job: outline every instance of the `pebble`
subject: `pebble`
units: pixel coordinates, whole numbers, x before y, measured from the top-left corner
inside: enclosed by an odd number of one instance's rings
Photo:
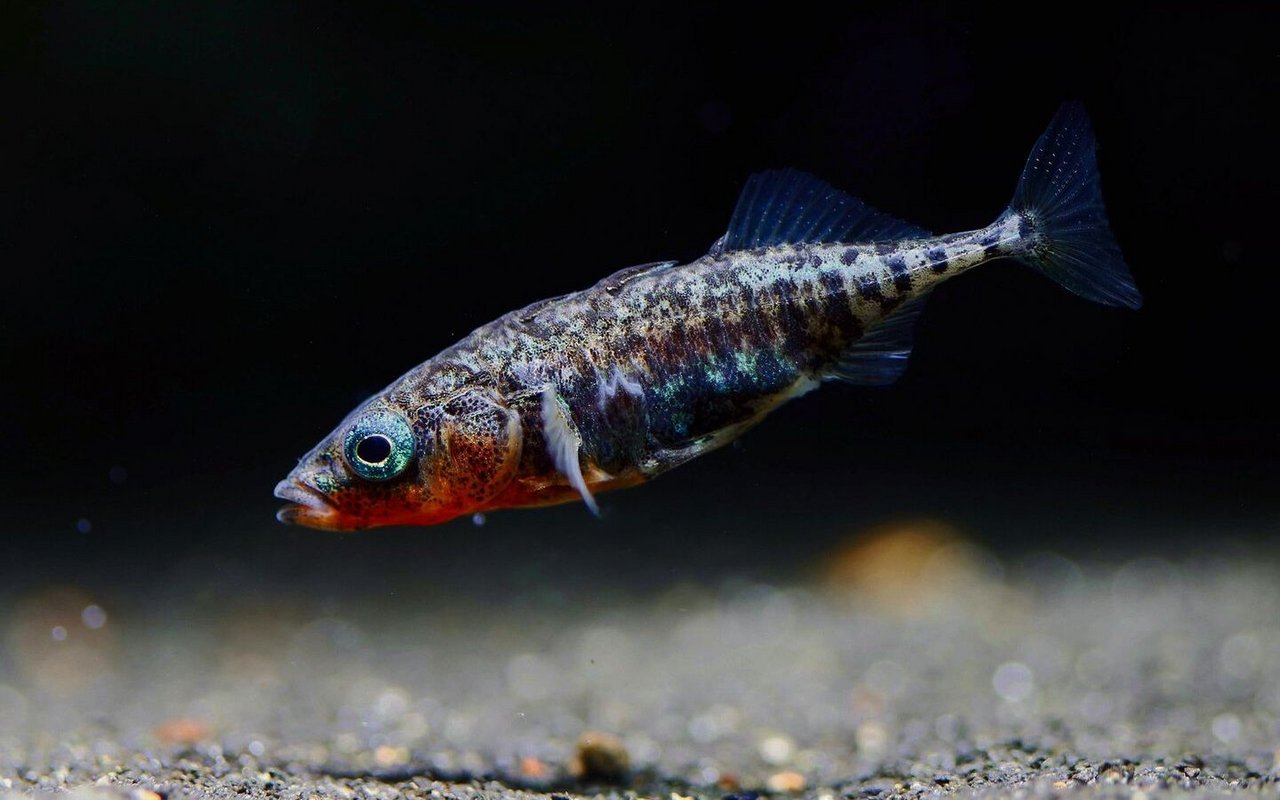
[[[409,752],[406,748],[387,745],[381,745],[374,749],[374,762],[378,767],[385,768],[405,763],[409,761]]]
[[[762,740],[759,747],[760,757],[769,764],[778,765],[783,764],[791,758],[794,750],[794,745],[790,737],[779,735],[773,735]]]
[[[785,792],[790,793],[803,791],[806,786],[806,778],[797,771],[782,771],[770,775],[766,781],[766,788],[773,792]]]
[[[630,768],[630,757],[622,741],[616,736],[605,732],[589,731],[583,733],[578,739],[575,755],[570,765],[570,774],[582,781],[596,781],[608,783],[619,783],[625,778]]]
[[[1075,800],[1131,798],[1136,790],[1155,800],[1226,791],[1234,783],[1250,793],[1275,793],[1280,765],[1272,711],[1278,672],[1270,656],[1280,630],[1280,569],[1262,562],[1246,567],[1215,567],[1183,581],[1177,568],[1151,573],[1141,593],[1114,594],[1106,568],[1082,563],[1079,575],[1045,595],[1033,586],[991,594],[960,592],[922,616],[905,617],[817,585],[684,588],[656,598],[583,599],[567,581],[552,594],[497,598],[482,608],[447,603],[402,610],[399,597],[378,598],[369,609],[297,599],[208,621],[186,607],[150,613],[111,596],[33,594],[34,601],[0,608],[0,793],[74,792],[101,779],[99,798],[124,798],[115,787],[182,797],[402,798],[419,800],[546,800],[545,789],[589,791],[614,800],[749,797],[754,789],[781,800],[803,791],[814,800],[1068,795]],[[80,666],[84,654],[98,659],[92,682],[49,682],[53,670]],[[97,631],[85,619],[90,606],[112,611]],[[64,736],[41,740],[40,728],[62,727]],[[76,688],[53,701],[43,686]],[[66,642],[49,639],[54,624],[66,627]],[[1105,715],[1082,710],[1090,696]]]
[[[157,726],[153,731],[153,735],[158,742],[167,745],[194,745],[208,739],[211,733],[210,727],[205,723],[195,718],[175,718],[167,721]]]
[[[536,757],[527,756],[520,759],[518,768],[521,776],[528,779],[537,780],[543,780],[549,776],[550,770],[544,762]]]

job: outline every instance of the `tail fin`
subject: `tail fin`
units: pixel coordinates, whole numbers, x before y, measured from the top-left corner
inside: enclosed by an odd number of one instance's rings
[[[1077,295],[1102,304],[1138,308],[1143,302],[1109,227],[1102,199],[1095,155],[1095,141],[1088,117],[1080,103],[1067,103],[1061,106],[1029,157],[1007,213],[1020,216],[1028,249],[1019,257]]]

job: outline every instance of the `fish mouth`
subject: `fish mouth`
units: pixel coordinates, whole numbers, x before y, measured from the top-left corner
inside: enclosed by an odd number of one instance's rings
[[[336,527],[338,512],[324,493],[297,478],[289,477],[279,482],[274,489],[274,497],[291,502],[277,511],[276,517],[281,523],[302,525],[310,527],[329,529]]]

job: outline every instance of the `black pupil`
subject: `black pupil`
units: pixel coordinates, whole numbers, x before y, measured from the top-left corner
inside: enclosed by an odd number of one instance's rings
[[[358,443],[356,449],[356,454],[362,461],[372,464],[379,464],[387,460],[391,454],[392,446],[388,438],[380,434],[367,436]]]

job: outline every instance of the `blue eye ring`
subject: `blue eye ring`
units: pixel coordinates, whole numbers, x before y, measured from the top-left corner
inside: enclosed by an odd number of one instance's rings
[[[385,409],[372,409],[356,419],[344,437],[343,454],[348,466],[361,477],[376,481],[384,481],[396,477],[406,470],[414,456],[414,436],[412,428],[406,418],[396,412]]]

